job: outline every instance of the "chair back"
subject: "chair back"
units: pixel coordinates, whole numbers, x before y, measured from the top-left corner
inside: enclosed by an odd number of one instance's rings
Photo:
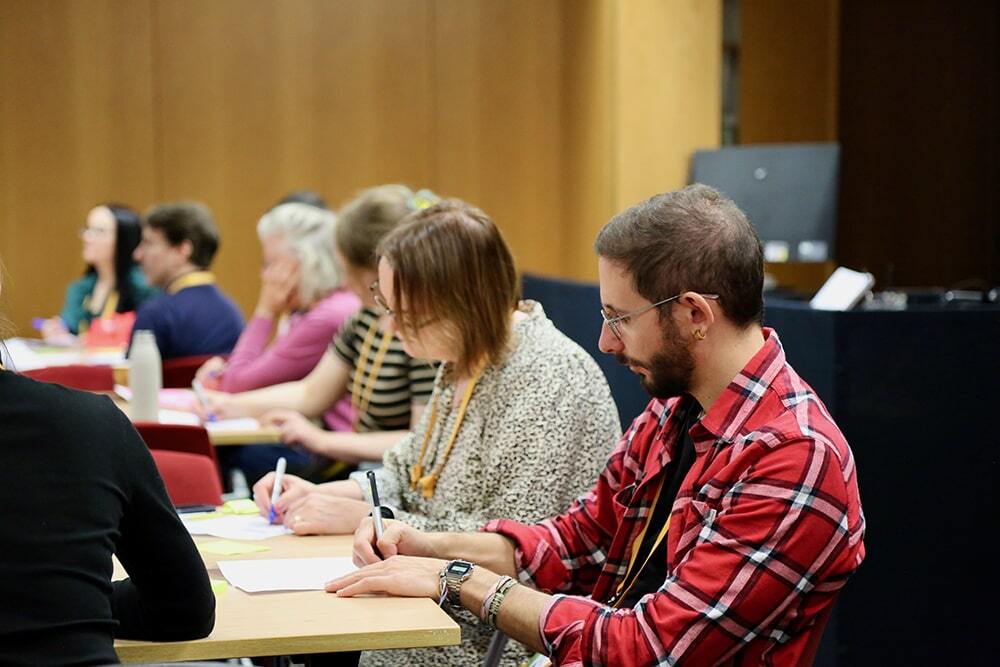
[[[60,384],[71,388],[89,391],[113,391],[114,387],[113,369],[109,366],[73,364],[74,365],[55,366],[24,371],[22,375],[43,382]]]
[[[138,421],[133,424],[150,450],[165,450],[190,453],[206,456],[218,467],[218,459],[215,449],[210,440],[206,429],[200,426],[173,424],[166,424]]]
[[[190,388],[192,382],[198,369],[209,359],[217,355],[198,355],[163,360],[162,365],[163,388]]]
[[[222,489],[215,463],[208,456],[167,450],[150,450],[166,488],[169,496],[175,506],[192,505],[206,505],[219,506],[223,504]]]
[[[540,302],[548,316],[558,329],[588,352],[595,360],[605,375],[618,410],[623,430],[642,412],[650,401],[650,397],[642,387],[637,376],[616,361],[614,357],[599,351],[598,342],[603,324],[599,310],[601,306],[598,285],[589,283],[584,283],[526,274],[522,278],[523,297]]]
[[[834,599],[820,614],[816,619],[815,623],[809,631],[809,637],[804,651],[798,663],[797,667],[812,667],[816,658],[824,632],[832,614],[836,599]]]

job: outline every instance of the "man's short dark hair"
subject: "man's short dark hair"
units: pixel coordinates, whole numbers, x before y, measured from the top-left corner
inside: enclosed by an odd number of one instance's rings
[[[181,201],[154,205],[146,212],[143,223],[150,228],[161,232],[168,243],[172,246],[177,246],[186,240],[192,243],[191,263],[203,269],[209,268],[220,244],[218,231],[209,208],[200,202],[188,201]]]
[[[763,322],[763,255],[761,241],[745,215],[734,202],[710,186],[695,184],[682,189],[657,195],[618,214],[605,225],[594,243],[598,256],[621,264],[630,273],[635,290],[651,303],[688,291],[718,294],[720,306],[729,320],[740,327]]]

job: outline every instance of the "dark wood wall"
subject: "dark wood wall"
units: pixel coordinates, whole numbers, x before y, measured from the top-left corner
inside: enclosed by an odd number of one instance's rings
[[[873,271],[883,286],[942,286],[1000,282],[1000,227],[997,222],[1000,179],[998,172],[998,63],[997,38],[1000,4],[985,0],[913,0],[894,2],[842,0],[839,135],[843,145],[839,253],[840,261]]]

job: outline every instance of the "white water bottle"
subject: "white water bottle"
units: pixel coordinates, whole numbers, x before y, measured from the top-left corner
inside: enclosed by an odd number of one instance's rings
[[[129,355],[129,385],[132,394],[130,412],[133,421],[144,421],[157,422],[159,414],[159,394],[162,387],[162,368],[160,355],[153,332],[148,330],[139,330],[134,332]]]

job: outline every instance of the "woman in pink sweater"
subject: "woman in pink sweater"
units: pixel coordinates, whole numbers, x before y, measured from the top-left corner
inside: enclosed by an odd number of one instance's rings
[[[236,393],[301,379],[315,367],[346,320],[360,308],[359,297],[341,286],[342,276],[334,251],[336,216],[330,211],[299,203],[289,203],[278,206],[261,216],[257,229],[263,252],[262,286],[257,306],[227,362],[216,356],[202,366],[196,375],[207,388]],[[323,416],[329,430],[340,431],[351,430],[354,418],[349,397],[345,397],[333,405]]]

